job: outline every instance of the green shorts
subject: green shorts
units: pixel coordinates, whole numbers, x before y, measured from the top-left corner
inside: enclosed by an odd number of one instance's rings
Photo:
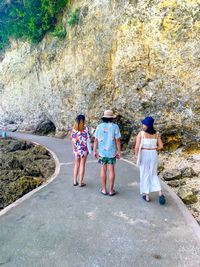
[[[114,165],[116,162],[116,157],[111,158],[103,157],[99,157],[98,163],[102,164],[100,165],[110,164]]]

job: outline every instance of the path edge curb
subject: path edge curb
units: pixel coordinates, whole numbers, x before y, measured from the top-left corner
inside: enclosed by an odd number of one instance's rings
[[[13,208],[17,206],[37,192],[48,185],[49,184],[57,177],[60,172],[60,163],[58,158],[54,152],[50,149],[41,144],[31,140],[24,138],[17,137],[16,139],[19,139],[27,141],[32,141],[30,142],[36,145],[40,145],[46,148],[46,149],[52,156],[54,160],[55,164],[55,172],[49,177],[45,183],[38,187],[32,190],[20,198],[18,199],[14,202],[7,206],[1,211],[0,212],[0,217],[4,215]]]
[[[190,229],[191,227],[192,231],[194,237],[199,244],[200,246],[200,227],[196,220],[195,219],[191,214],[180,198],[176,195],[176,193],[171,190],[171,189],[164,181],[160,180],[165,191],[166,190],[168,192],[173,199],[177,205],[182,214],[185,219],[185,220],[189,227]],[[136,167],[137,168],[139,168],[136,164],[126,159],[122,158],[120,159]]]

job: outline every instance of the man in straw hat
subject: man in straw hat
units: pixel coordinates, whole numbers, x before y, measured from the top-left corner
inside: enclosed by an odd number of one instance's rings
[[[103,118],[102,116],[103,123],[97,126],[94,136],[95,136],[94,147],[94,151],[93,151],[95,158],[99,157],[99,161],[98,161],[101,165],[101,178],[102,188],[99,192],[103,195],[108,195],[107,190],[106,192],[107,172],[107,166],[108,164],[109,176],[109,181],[110,185],[109,192],[109,196],[114,196],[116,193],[114,189],[115,173],[115,171],[114,166],[116,162],[116,158],[119,159],[121,155],[120,138],[121,137],[120,132],[118,125],[117,125],[113,123],[112,124],[113,118],[117,117],[114,115],[112,110],[106,110],[104,113]],[[97,151],[97,147],[98,149],[98,154]]]

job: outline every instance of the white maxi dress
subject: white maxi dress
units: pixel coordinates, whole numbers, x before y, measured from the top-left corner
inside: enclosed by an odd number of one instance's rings
[[[144,138],[144,133],[142,134],[143,138],[141,142],[142,142],[142,146],[141,153],[140,174],[140,193],[143,194],[148,194],[151,192],[161,191],[161,186],[160,181],[157,175],[157,165],[158,161],[157,150],[145,150],[145,148],[147,149],[151,148],[152,149],[156,149],[157,147],[157,139]]]

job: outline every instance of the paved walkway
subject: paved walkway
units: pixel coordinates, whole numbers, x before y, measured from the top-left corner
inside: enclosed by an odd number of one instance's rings
[[[73,187],[73,161],[70,142],[60,139],[16,133],[9,133],[9,136],[28,139],[43,145],[55,153],[58,162],[57,169],[58,175],[53,181],[8,211],[0,217],[0,265],[7,267],[63,267],[74,266],[97,267],[126,266],[141,267],[146,266],[150,267],[165,266],[180,267],[200,266],[200,236],[199,227],[180,200],[172,193],[168,187],[164,186],[167,203],[164,207],[159,205],[157,194],[153,194],[151,203],[145,203],[139,194],[139,173],[137,168],[132,164],[123,160],[118,161],[116,167],[116,188],[119,194],[113,197],[103,196],[98,193],[100,187],[99,166],[92,157],[88,157],[85,179],[87,186],[83,188]]]

